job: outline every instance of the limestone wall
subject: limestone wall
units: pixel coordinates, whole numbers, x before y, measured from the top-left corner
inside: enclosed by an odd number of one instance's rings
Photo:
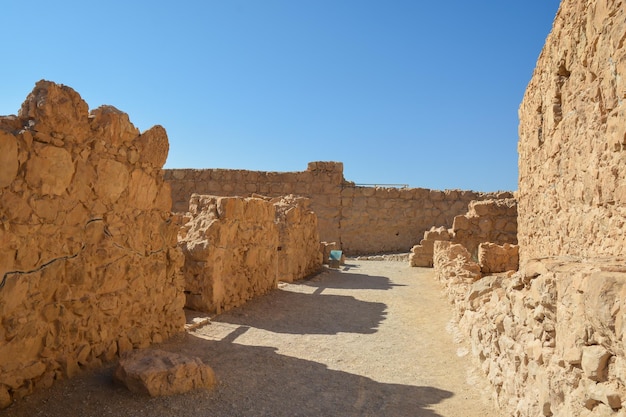
[[[183,312],[182,277],[178,271],[183,257],[176,248],[177,227],[172,223],[170,188],[163,180],[161,170],[168,152],[168,140],[164,129],[157,126],[141,134],[130,122],[126,114],[106,105],[89,112],[87,104],[69,87],[41,81],[27,98],[17,115],[0,118],[0,408],[31,392],[34,388],[49,386],[56,379],[74,374],[79,368],[96,366],[125,351],[158,342],[183,329],[185,320]]]
[[[479,245],[483,243],[493,243],[499,245],[517,243],[517,202],[512,197],[494,200],[473,201],[469,203],[467,213],[454,217],[453,225],[449,230],[442,226],[437,228],[433,227],[425,233],[419,245],[412,247],[409,259],[411,266],[418,266],[429,267],[433,266],[434,242],[439,240],[448,241],[463,245],[469,252],[474,261],[478,261],[479,256]],[[487,266],[484,272],[496,272]],[[517,270],[517,265],[510,269]]]
[[[183,272],[185,279],[185,290],[188,307],[196,310],[217,313],[236,307],[255,297],[263,294],[276,287],[279,280],[292,281],[303,278],[321,268],[320,244],[315,214],[310,211],[306,199],[288,196],[271,200],[258,197],[219,197],[194,194],[190,201],[187,222],[179,234],[179,244],[185,256]]]
[[[473,352],[480,361],[486,377],[494,386],[494,397],[507,416],[623,416],[626,397],[626,260],[624,256],[626,205],[626,104],[626,7],[619,1],[563,0],[520,107],[518,236],[520,245],[520,271],[512,275],[489,276],[475,281],[463,281],[448,273],[438,275],[452,291],[460,326],[470,337]]]
[[[320,247],[317,216],[310,208],[310,199],[289,195],[272,199],[276,212],[276,223],[279,233],[278,272],[276,280],[286,282],[291,282],[299,280],[319,271],[322,265],[324,252]]]
[[[626,241],[626,100],[626,49],[624,42],[626,27],[626,9],[620,1],[563,0],[519,110],[519,208],[520,212],[519,235],[522,263],[529,259],[564,254],[583,257],[622,255]]]
[[[511,197],[511,193],[484,193],[454,190],[440,191],[416,188],[359,187],[343,178],[343,164],[335,162],[310,162],[307,171],[286,173],[215,169],[197,170],[181,169],[165,170],[165,178],[171,185],[175,211],[186,211],[191,193],[225,196],[248,196],[255,193],[272,197],[288,194],[293,194],[310,198],[312,210],[317,214],[320,239],[327,242],[337,242],[344,251],[353,255],[357,254],[387,252],[407,252],[419,237],[433,225],[443,225],[450,228],[455,216],[463,214],[470,201],[487,199]]]

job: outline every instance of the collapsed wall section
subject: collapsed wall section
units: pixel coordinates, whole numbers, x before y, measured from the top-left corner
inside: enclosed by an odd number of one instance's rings
[[[172,223],[170,188],[163,180],[161,170],[168,152],[168,141],[164,128],[157,126],[141,134],[130,122],[127,115],[110,106],[104,106],[89,112],[87,105],[72,88],[40,80],[21,107],[18,116],[0,117],[0,406],[7,406],[12,397],[22,397],[37,387],[49,386],[55,379],[75,374],[78,369],[98,365],[125,351],[163,340],[184,328],[182,280],[179,269],[183,258],[176,246],[177,227]]]
[[[468,251],[472,259],[476,262],[480,261],[479,247],[483,244],[484,272],[501,272],[503,266],[517,271],[517,263],[506,262],[512,258],[508,254],[513,251],[517,253],[517,247],[511,249],[511,245],[517,245],[517,201],[513,198],[470,201],[466,214],[455,216],[451,229],[441,226],[437,228],[433,226],[429,231],[425,232],[420,244],[413,247],[409,258],[411,266],[432,267],[434,255],[434,242],[439,241],[450,241],[454,243],[463,245]],[[490,247],[487,243],[496,245]]]

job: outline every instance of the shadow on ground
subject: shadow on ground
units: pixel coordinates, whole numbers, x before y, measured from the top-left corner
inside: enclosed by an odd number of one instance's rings
[[[343,273],[339,270],[327,270],[309,279],[295,282],[289,285],[317,288],[314,292],[301,292],[279,289],[247,302],[244,306],[222,313],[213,319],[215,321],[257,328],[279,333],[300,334],[336,334],[341,332],[365,334],[371,334],[376,332],[381,322],[385,319],[387,306],[383,303],[361,301],[352,296],[323,294],[325,290],[332,289],[363,290],[389,290],[401,285],[393,284],[389,278],[355,273]]]
[[[199,357],[214,368],[219,383],[212,391],[199,391],[168,397],[155,398],[134,394],[111,381],[112,368],[82,375],[70,380],[60,382],[50,389],[38,392],[5,411],[7,416],[18,417],[35,416],[58,417],[71,415],[76,417],[107,416],[150,416],[154,417],[195,416],[233,417],[238,416],[312,416],[391,416],[438,417],[428,407],[452,396],[452,392],[430,387],[380,383],[366,377],[329,369],[323,364],[278,354],[274,348],[241,345],[227,341],[211,341],[187,334],[181,341],[165,343],[161,348]]]

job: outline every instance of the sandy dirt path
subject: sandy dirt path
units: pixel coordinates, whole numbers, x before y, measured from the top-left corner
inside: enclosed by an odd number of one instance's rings
[[[488,399],[488,393],[464,346],[453,341],[454,333],[450,325],[451,309],[430,269],[409,268],[406,262],[349,261],[339,270],[327,269],[310,279],[291,284],[281,283],[278,289],[239,308],[214,317],[211,323],[181,337],[163,344],[159,348],[196,356],[212,366],[219,381],[215,390],[161,398],[150,398],[136,395],[111,382],[112,366],[58,383],[50,389],[38,392],[3,411],[0,415],[17,416],[337,416],[491,417],[499,415]]]

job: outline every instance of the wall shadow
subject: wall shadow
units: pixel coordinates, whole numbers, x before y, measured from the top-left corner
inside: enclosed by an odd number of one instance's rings
[[[390,290],[395,287],[406,286],[402,284],[394,284],[388,277],[380,276],[376,276],[354,273],[343,273],[341,269],[337,270],[330,269],[314,276],[308,279],[293,282],[292,285],[303,285],[320,288],[347,289],[382,290]]]
[[[218,379],[218,385],[210,391],[198,391],[167,397],[153,398],[133,393],[112,381],[112,367],[59,382],[49,389],[39,391],[4,410],[7,416],[18,417],[35,416],[58,417],[92,417],[105,415],[166,417],[177,416],[202,417],[265,416],[284,417],[350,416],[441,417],[429,407],[453,396],[452,392],[432,387],[381,383],[365,377],[331,369],[320,363],[278,354],[274,348],[241,345],[227,341],[209,341],[188,334],[182,342],[163,344],[160,348],[199,357],[213,368]]]
[[[343,332],[366,334],[374,334],[386,315],[386,307],[384,303],[362,301],[350,296],[310,294],[288,291],[277,289],[261,297],[256,298],[248,302],[244,306],[227,311],[213,318],[214,322],[221,322],[257,328],[279,333],[300,334],[323,334],[332,335]]]

